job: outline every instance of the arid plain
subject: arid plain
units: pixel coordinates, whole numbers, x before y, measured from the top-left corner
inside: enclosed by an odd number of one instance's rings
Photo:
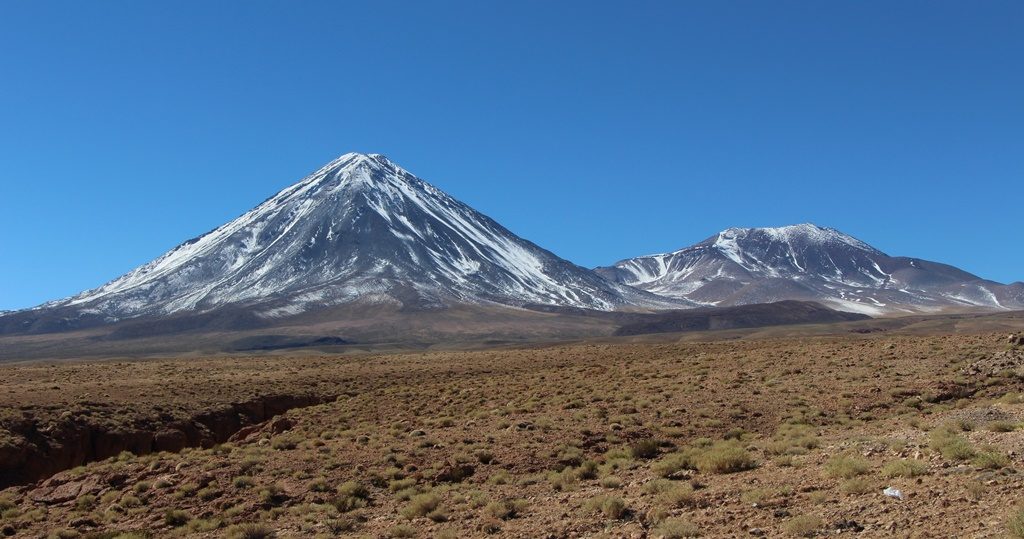
[[[1024,325],[1018,314],[870,328],[867,323],[668,335],[460,351],[362,352],[18,364],[1,367],[3,443],[2,533],[22,537],[329,537],[778,537],[847,535],[865,537],[1001,537],[1024,530],[1024,477],[1018,471],[1024,464],[1024,347],[1010,344],[1007,333]]]

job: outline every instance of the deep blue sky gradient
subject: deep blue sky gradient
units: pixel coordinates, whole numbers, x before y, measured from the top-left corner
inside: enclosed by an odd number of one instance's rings
[[[730,226],[774,226],[808,221],[841,229],[891,253],[933,259],[1006,283],[1024,276],[1024,2],[865,1],[550,2],[302,1],[146,2],[111,0],[100,2],[4,2],[0,11],[0,309],[26,307],[99,285],[232,218],[348,150],[384,153],[406,168],[506,225],[509,229],[583,266],[688,246]]]

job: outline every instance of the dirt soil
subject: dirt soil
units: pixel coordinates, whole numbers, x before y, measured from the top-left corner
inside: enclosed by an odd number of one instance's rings
[[[85,444],[108,443],[106,458],[35,480],[19,480],[10,466],[4,473],[11,486],[0,493],[0,532],[19,537],[332,537],[780,537],[840,535],[862,537],[1002,537],[1023,532],[1024,468],[1024,380],[1007,358],[1006,334],[904,335],[882,333],[683,342],[604,342],[512,349],[391,354],[198,358],[0,366],[0,460],[20,457],[59,454],[69,432],[86,432]],[[80,447],[67,466],[104,456]]]

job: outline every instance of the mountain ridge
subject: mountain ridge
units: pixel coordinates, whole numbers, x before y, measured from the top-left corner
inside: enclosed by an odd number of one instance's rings
[[[624,259],[611,266],[594,269],[608,279],[669,297],[685,298],[705,305],[724,306],[771,302],[789,299],[818,301],[837,309],[875,315],[942,311],[946,309],[983,309],[1006,310],[1024,307],[1024,286],[1016,284],[1005,285],[984,279],[949,265],[910,257],[890,256],[865,242],[835,229],[804,223],[780,227],[726,229],[696,244],[669,252]]]
[[[85,328],[138,319],[151,321],[135,327],[159,328],[161,319],[180,329],[212,324],[221,328],[266,327],[306,312],[344,306],[361,309],[380,304],[406,312],[430,311],[464,303],[553,312],[566,309],[601,311],[650,311],[735,306],[795,300],[817,302],[834,309],[872,315],[910,314],[960,310],[1024,308],[1024,282],[1001,285],[945,264],[915,258],[892,256],[840,230],[807,223],[778,227],[725,229],[699,243],[671,252],[624,259],[611,266],[585,269],[515,234],[497,222],[419,178],[381,154],[345,153],[234,219],[202,235],[184,241],[157,258],[98,287],[26,310],[0,313],[0,333],[50,332]]]

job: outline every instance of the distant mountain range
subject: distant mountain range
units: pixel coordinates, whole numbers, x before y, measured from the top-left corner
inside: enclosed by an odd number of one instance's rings
[[[807,224],[773,228],[733,228],[725,230],[697,244],[672,252],[629,259],[595,270],[612,281],[640,288],[663,296],[689,300],[708,306],[743,305],[793,299],[816,301],[837,309],[872,315],[933,312],[970,309],[1024,309],[1024,282],[1005,285],[984,279],[949,265],[914,258],[890,256],[860,240],[834,229]]]
[[[546,311],[565,309],[601,312],[643,312],[764,303],[786,300],[811,300],[841,310],[872,314],[938,311],[952,309],[1024,309],[1024,284],[1000,285],[946,265],[910,258],[890,257],[863,242],[835,230],[808,225],[755,229],[728,229],[696,245],[671,253],[639,257],[594,270],[580,267],[510,232],[498,223],[416,177],[380,154],[345,154],[236,219],[208,233],[185,242],[160,257],[100,287],[30,309],[0,314],[0,334],[45,333],[141,320],[163,325],[195,328],[272,325],[318,312],[369,312],[382,307],[410,314],[467,305]],[[232,324],[218,326],[218,315],[232,318]]]

